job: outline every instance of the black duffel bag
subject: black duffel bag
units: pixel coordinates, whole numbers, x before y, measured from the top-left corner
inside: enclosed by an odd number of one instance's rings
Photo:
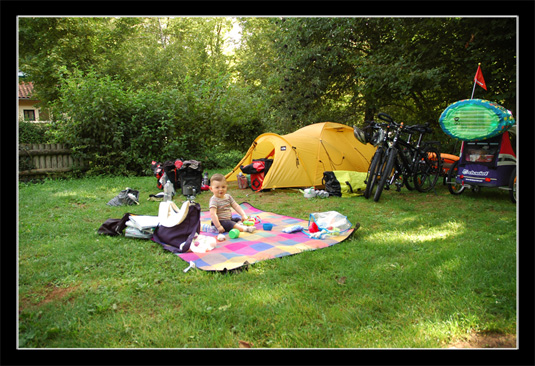
[[[325,189],[329,194],[330,196],[347,197],[351,197],[363,195],[364,190],[366,187],[365,181],[367,174],[366,172],[346,171],[325,171],[323,174],[322,184],[325,184]]]

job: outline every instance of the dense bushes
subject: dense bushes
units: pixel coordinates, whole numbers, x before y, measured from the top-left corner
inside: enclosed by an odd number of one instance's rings
[[[186,80],[178,88],[168,88],[162,91],[151,89],[133,90],[121,80],[110,76],[99,76],[94,70],[84,74],[78,71],[64,75],[60,89],[60,97],[53,106],[54,123],[52,127],[59,140],[71,144],[75,152],[87,162],[91,173],[146,174],[152,159],[163,161],[176,158],[195,159],[203,162],[206,168],[227,167],[238,162],[255,137],[263,131],[262,121],[258,117],[263,106],[260,100],[245,90],[230,86],[225,77],[209,82],[194,83]]]
[[[45,124],[26,121],[20,120],[18,126],[19,140],[18,140],[20,144],[34,144],[47,143],[49,139],[48,132],[49,126]]]

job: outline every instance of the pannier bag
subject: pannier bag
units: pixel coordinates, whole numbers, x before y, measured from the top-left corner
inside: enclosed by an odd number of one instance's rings
[[[157,179],[157,189],[163,189],[163,185],[160,180],[165,172],[168,178],[173,184],[176,189],[180,188],[180,182],[178,178],[177,170],[181,168],[183,164],[182,159],[177,159],[174,161],[170,160],[166,161],[162,164],[153,160],[151,164],[151,168],[154,174]]]
[[[325,190],[329,193],[330,196],[347,197],[362,196],[366,186],[365,180],[367,175],[367,172],[345,171],[324,171],[322,182],[325,186]]]
[[[177,168],[178,188],[175,184],[175,189],[182,187],[182,194],[188,196],[192,194],[192,189],[195,189],[195,194],[200,194],[203,176],[203,171],[201,162],[194,160],[186,160],[178,170]]]
[[[259,191],[262,189],[263,181],[265,176],[268,172],[273,162],[273,159],[264,158],[260,159],[254,159],[252,164],[245,166],[241,166],[240,168],[244,174],[250,174],[250,183],[251,189],[255,191]]]
[[[444,173],[447,174],[455,162],[459,160],[459,156],[444,153],[440,152],[440,157],[442,161],[442,165]]]

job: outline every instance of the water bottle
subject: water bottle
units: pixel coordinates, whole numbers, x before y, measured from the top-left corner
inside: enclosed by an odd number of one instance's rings
[[[205,171],[202,184],[205,185],[209,186],[207,185],[209,185],[209,180],[207,171],[206,173]]]
[[[163,202],[167,202],[172,201],[172,191],[171,182],[169,181],[167,181],[164,186],[164,198]]]

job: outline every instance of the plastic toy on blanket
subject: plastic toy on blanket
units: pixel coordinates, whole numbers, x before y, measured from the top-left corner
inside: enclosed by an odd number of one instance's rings
[[[338,228],[324,229],[312,231],[309,226],[309,234],[308,234],[310,238],[319,239],[323,239],[329,236],[336,236],[340,235],[340,229]]]
[[[243,224],[247,226],[252,226],[256,224],[261,223],[261,219],[257,216],[249,216],[244,222],[243,220]]]

